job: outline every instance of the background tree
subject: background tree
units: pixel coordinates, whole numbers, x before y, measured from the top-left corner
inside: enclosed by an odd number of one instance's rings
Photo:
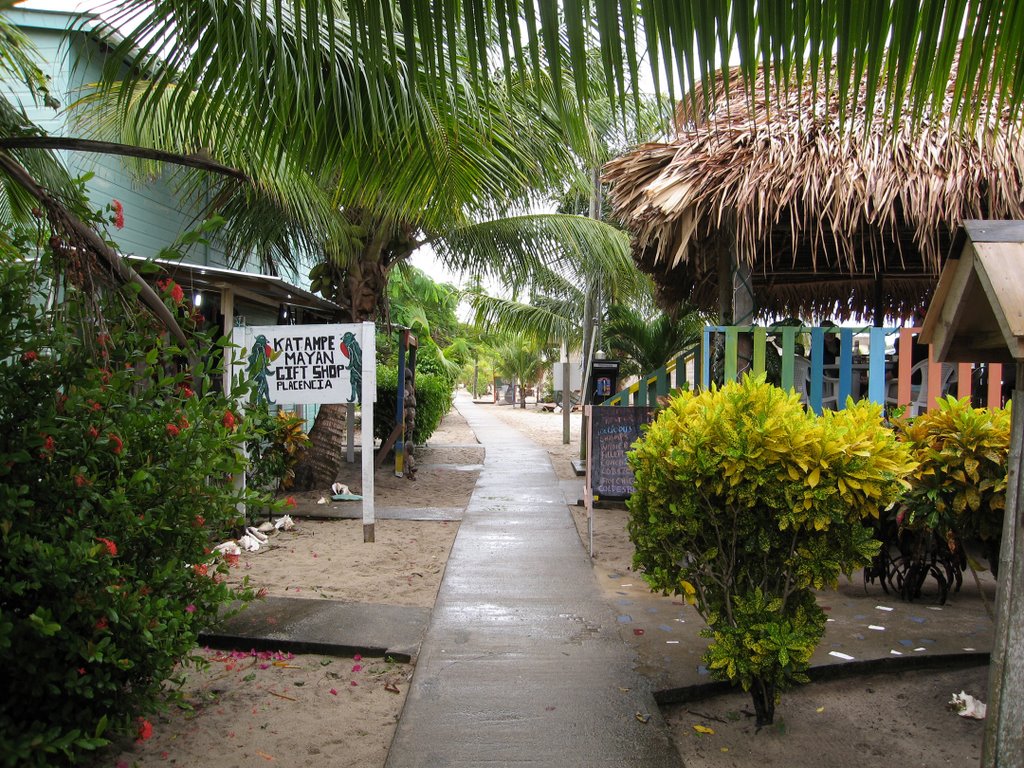
[[[681,352],[700,343],[703,327],[708,324],[707,319],[701,312],[682,310],[674,317],[663,312],[650,309],[645,312],[624,304],[613,304],[608,307],[607,318],[603,330],[605,345],[613,358],[620,361],[620,376],[639,376],[655,370],[665,365]]]
[[[513,405],[516,400],[515,392],[518,385],[520,408],[525,408],[526,391],[537,382],[543,369],[544,362],[543,351],[534,340],[518,335],[509,335],[497,341],[491,348],[491,353],[495,370],[503,376],[510,379],[513,390]]]

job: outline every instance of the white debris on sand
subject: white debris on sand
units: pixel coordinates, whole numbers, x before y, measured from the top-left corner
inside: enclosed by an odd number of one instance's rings
[[[977,719],[981,720],[986,717],[986,704],[977,699],[973,696],[961,690],[960,694],[954,693],[948,705],[962,717]]]

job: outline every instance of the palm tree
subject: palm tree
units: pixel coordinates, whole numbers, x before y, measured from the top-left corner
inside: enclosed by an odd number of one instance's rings
[[[495,370],[511,380],[513,391],[513,405],[515,401],[515,390],[518,385],[520,396],[520,408],[525,409],[526,390],[536,383],[543,369],[544,361],[541,348],[530,338],[517,335],[509,335],[500,339],[491,349]]]
[[[608,259],[628,260],[627,238],[607,226],[573,215],[507,215],[512,209],[544,194],[552,178],[564,176],[575,163],[563,145],[564,130],[576,124],[554,110],[508,95],[527,86],[520,82],[489,90],[467,82],[428,84],[406,93],[399,71],[376,82],[377,95],[392,93],[390,102],[372,101],[368,128],[359,123],[314,127],[299,145],[285,143],[273,155],[254,155],[249,140],[254,133],[276,141],[278,128],[259,111],[284,94],[262,94],[246,105],[226,97],[239,95],[223,82],[207,90],[185,88],[200,52],[207,51],[206,66],[242,71],[260,64],[267,82],[275,80],[275,61],[262,55],[256,63],[246,52],[213,44],[218,35],[237,33],[237,24],[291,56],[310,55],[301,18],[284,16],[282,27],[267,31],[237,3],[224,15],[196,13],[190,5],[174,8],[176,24],[192,23],[162,60],[151,59],[148,79],[119,81],[82,100],[84,126],[96,136],[177,151],[203,145],[253,179],[254,187],[227,186],[214,198],[229,221],[223,232],[235,252],[246,255],[259,248],[264,260],[285,259],[294,267],[299,253],[313,258],[312,288],[342,306],[342,319],[356,322],[378,317],[390,272],[422,244],[431,243],[452,267],[491,275],[509,286],[527,283],[532,273],[568,254],[597,253]],[[330,482],[330,463],[323,459],[335,446],[317,439],[324,421],[339,419],[335,408],[321,408],[306,461],[324,472],[298,471],[299,482]],[[314,102],[329,100],[336,71],[308,83]],[[332,55],[325,43],[319,61],[343,70],[353,68],[351,55]],[[323,29],[343,38],[351,32],[343,19]],[[163,79],[174,64],[185,69],[170,82]],[[413,132],[400,132],[393,123],[402,118]],[[178,49],[187,42],[196,51],[184,57]],[[235,19],[235,26],[225,30],[225,18]]]
[[[620,361],[620,374],[624,376],[642,375],[662,367],[678,354],[700,342],[703,327],[707,324],[707,318],[699,312],[681,310],[674,317],[662,312],[638,310],[624,304],[614,304],[608,307],[606,321],[603,328],[604,342],[612,357]]]
[[[407,132],[400,119],[410,106],[379,86],[397,78],[406,94],[464,76],[484,88],[496,72],[549,73],[557,85],[570,84],[580,105],[609,99],[621,114],[634,107],[642,77],[650,76],[656,91],[707,97],[723,63],[739,62],[729,94],[752,88],[758,66],[768,67],[767,94],[779,83],[827,80],[844,120],[856,113],[858,96],[854,84],[865,78],[880,85],[866,100],[884,99],[889,114],[898,115],[908,98],[920,115],[945,99],[946,83],[955,78],[954,110],[968,125],[994,107],[1020,112],[1024,63],[1016,54],[1024,38],[1024,11],[1014,0],[968,0],[907,5],[903,0],[794,2],[765,5],[754,0],[712,0],[698,4],[625,0],[588,0],[570,5],[543,0],[494,3],[487,0],[440,0],[427,4],[355,0],[188,4],[145,0],[109,0],[110,20],[138,23],[122,44],[112,38],[116,53],[139,48],[139,72],[151,71],[172,40],[181,42],[170,63],[199,89],[209,91],[225,104],[243,98],[257,103],[260,113],[302,122],[309,131],[295,131],[282,123],[267,138],[293,146],[317,140],[331,125]],[[218,46],[201,46],[198,30],[216,26]],[[604,73],[595,81],[589,63],[590,51],[598,51]],[[249,53],[234,70],[223,65],[225,54]],[[154,93],[173,88],[178,82],[168,75],[154,84]],[[962,37],[967,54],[956,69],[952,60]],[[296,29],[303,45],[290,46],[286,28]],[[359,65],[323,67],[324,60]],[[263,151],[278,144],[255,139]],[[340,19],[346,32],[334,31]]]

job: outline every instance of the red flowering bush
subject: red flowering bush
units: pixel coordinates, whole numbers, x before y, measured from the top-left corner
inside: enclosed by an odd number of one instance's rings
[[[213,621],[222,605],[237,597],[219,578],[229,567],[206,553],[240,524],[238,502],[264,509],[270,502],[236,488],[230,479],[246,470],[240,447],[256,438],[247,419],[237,419],[225,430],[225,415],[236,413],[242,389],[230,399],[211,389],[209,339],[199,335],[183,349],[153,331],[151,319],[135,315],[121,296],[101,303],[100,312],[67,284],[59,317],[45,314],[37,266],[9,246],[0,246],[0,651],[5,662],[0,684],[0,766],[78,763],[84,753],[105,744],[111,735],[147,739],[153,728],[145,718],[161,699],[162,685],[177,662],[192,657],[198,632]]]

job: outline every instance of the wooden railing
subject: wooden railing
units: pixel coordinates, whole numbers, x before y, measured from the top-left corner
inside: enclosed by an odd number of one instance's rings
[[[694,388],[708,388],[712,381],[735,381],[743,372],[766,373],[772,357],[771,371],[783,388],[798,390],[808,407],[820,414],[825,408],[844,409],[848,397],[865,398],[889,407],[910,406],[912,414],[934,408],[938,398],[946,394],[972,398],[977,402],[998,407],[1002,405],[1002,366],[998,364],[941,364],[933,362],[932,349],[928,349],[927,362],[914,363],[914,339],[920,327],[895,327],[831,328],[800,326],[707,326],[703,332],[702,343],[603,402],[607,405],[657,405],[657,399],[686,384]],[[826,338],[837,337],[829,342],[833,354],[826,352]],[[984,392],[973,392],[980,381],[984,382]],[[897,357],[888,350],[902,351]]]
[[[657,405],[657,398],[666,396],[674,389],[682,388],[688,385],[695,389],[704,376],[701,367],[704,359],[701,346],[697,345],[684,352],[665,366],[647,374],[634,383],[604,401],[602,405],[623,406],[638,406]]]

